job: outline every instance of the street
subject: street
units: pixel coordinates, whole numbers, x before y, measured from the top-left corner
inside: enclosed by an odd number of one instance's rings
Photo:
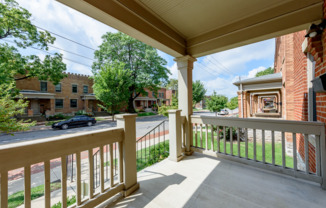
[[[52,128],[44,127],[47,129],[41,130],[36,130],[25,132],[19,132],[14,134],[14,136],[8,134],[0,135],[0,145],[4,145],[7,144],[20,142],[33,140],[40,139],[44,139],[50,137],[59,136],[79,132],[83,132],[108,128],[116,127],[117,124],[116,121],[112,122],[113,121],[102,121],[90,127],[85,127],[73,128],[65,130],[53,130]],[[136,117],[136,134],[137,138],[144,135],[153,128],[161,122],[167,118],[163,116],[159,116],[141,117]],[[167,130],[169,125],[166,125]]]

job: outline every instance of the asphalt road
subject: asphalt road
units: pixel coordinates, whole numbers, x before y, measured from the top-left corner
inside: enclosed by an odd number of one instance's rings
[[[55,130],[51,129],[37,130],[32,131],[15,133],[15,136],[7,135],[0,135],[0,145],[8,144],[13,143],[32,140],[40,139],[44,139],[50,137],[58,136],[62,135],[88,131],[109,128],[116,127],[116,122],[108,121],[102,121],[91,127],[85,127],[73,128],[65,130]],[[136,136],[139,137],[145,134],[161,122],[167,118],[160,116],[151,116],[149,117],[138,117],[136,120]],[[166,129],[168,129],[168,125],[165,125]]]

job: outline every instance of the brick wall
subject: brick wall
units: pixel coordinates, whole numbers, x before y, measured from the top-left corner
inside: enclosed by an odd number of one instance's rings
[[[93,85],[93,80],[89,78],[89,76],[71,73],[67,73],[67,77],[60,81],[61,85],[61,92],[56,92],[55,87],[49,80],[47,83],[47,93],[54,93],[55,99],[64,99],[64,107],[61,109],[55,109],[55,113],[69,113],[76,112],[79,110],[84,110],[85,104],[81,97],[84,95],[83,90],[83,86],[88,85],[88,93],[93,93],[92,87]],[[21,90],[31,90],[40,91],[40,81],[36,78],[26,79],[17,81],[16,84],[17,88]],[[70,99],[77,99],[77,108],[70,108]],[[72,93],[72,84],[77,84],[77,93]],[[45,107],[49,109],[49,102],[44,102]]]

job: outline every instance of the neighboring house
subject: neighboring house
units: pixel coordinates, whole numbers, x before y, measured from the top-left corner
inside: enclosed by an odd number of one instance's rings
[[[36,78],[26,79],[17,81],[16,84],[17,88],[20,89],[21,94],[29,101],[29,105],[26,111],[26,115],[31,116],[36,116],[40,115],[45,114],[51,115],[59,113],[68,114],[74,113],[80,110],[84,110],[88,112],[94,112],[101,111],[97,105],[99,103],[94,96],[92,87],[93,83],[89,76],[85,75],[75,74],[71,73],[67,73],[67,77],[61,80],[59,84],[55,85],[48,81],[40,81]]]
[[[276,73],[272,74],[259,77],[256,77],[238,81],[234,83],[239,89],[238,93],[239,113],[239,117],[243,118],[254,117],[271,117],[282,118],[282,100],[282,73]]]
[[[172,90],[164,88],[160,88],[157,93],[155,93],[147,89],[145,89],[147,93],[147,96],[143,95],[139,95],[134,101],[135,108],[139,110],[146,110],[147,108],[151,108],[157,105],[157,103],[160,107],[162,104],[167,105],[171,105],[172,101],[172,94],[173,96],[176,92],[176,90]]]
[[[26,109],[25,116],[29,116],[52,115],[60,113],[67,114],[73,114],[78,111],[82,110],[95,113],[103,110],[97,106],[101,102],[98,101],[93,93],[93,80],[88,76],[79,74],[67,73],[67,77],[62,79],[58,85],[54,85],[48,81],[40,81],[36,78],[25,79],[17,81],[16,84],[17,88],[20,89],[21,94],[29,101],[29,105]],[[156,105],[156,103],[170,105],[172,98],[173,90],[168,90],[164,88],[160,88],[156,96],[152,91],[147,90],[148,96],[140,96],[135,99],[134,104],[137,109],[140,109]],[[125,111],[125,107],[121,107],[121,111]]]
[[[195,108],[198,109],[205,109],[206,107],[206,99],[209,99],[211,97],[209,96],[205,96],[203,100],[198,103],[196,103]]]
[[[281,118],[286,120],[309,121],[320,121],[325,122],[326,109],[324,106],[325,95],[321,93],[314,93],[312,80],[316,78],[325,72],[322,66],[322,47],[315,47],[322,42],[319,36],[313,38],[308,42],[305,37],[306,31],[301,31],[278,37],[275,40],[276,46],[275,51],[274,68],[275,72],[274,74],[242,80],[234,83],[238,87],[239,113],[239,118],[260,117],[272,117]],[[315,140],[308,135],[309,139],[309,165],[311,171],[315,172]],[[297,150],[299,158],[299,162],[305,161],[304,144],[304,135],[297,133]],[[292,135],[286,133],[286,139],[288,144],[292,144]]]

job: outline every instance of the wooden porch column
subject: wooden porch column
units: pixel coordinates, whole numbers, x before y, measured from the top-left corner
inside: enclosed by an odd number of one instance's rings
[[[139,184],[137,181],[137,175],[136,152],[136,120],[137,114],[119,114],[121,115],[116,115],[117,123],[117,127],[124,128],[125,134],[124,132],[123,149],[123,180],[125,184],[124,195],[124,196],[128,196],[139,188]]]
[[[190,148],[193,136],[192,135],[192,125],[190,119],[193,112],[192,105],[192,75],[193,63],[197,60],[193,57],[189,55],[185,56],[174,59],[174,61],[176,61],[178,69],[178,107],[182,110],[181,113],[182,116],[186,116],[185,135],[185,143],[186,149],[185,154],[187,155],[191,155],[192,153],[191,148]]]
[[[182,149],[181,128],[181,119],[180,114],[181,110],[170,110],[168,111],[169,115],[169,153],[170,151],[169,159],[175,162],[176,162],[180,161],[183,157],[181,149]]]

